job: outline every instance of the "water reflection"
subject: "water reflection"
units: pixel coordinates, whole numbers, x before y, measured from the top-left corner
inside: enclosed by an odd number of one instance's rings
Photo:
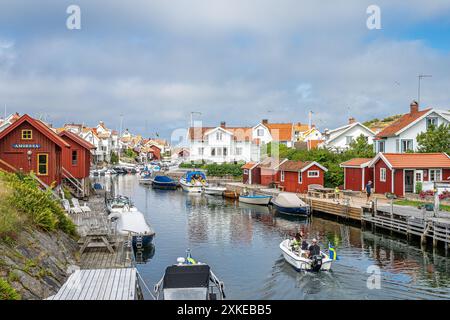
[[[154,241],[156,249],[146,264],[137,265],[149,288],[158,281],[167,266],[174,263],[189,247],[197,260],[208,262],[214,270],[225,282],[229,299],[419,299],[450,298],[450,276],[449,259],[440,252],[424,251],[414,244],[409,244],[404,240],[382,234],[375,234],[370,231],[361,231],[360,227],[347,225],[315,216],[309,220],[276,214],[266,207],[255,206],[213,196],[193,195],[178,191],[153,190],[139,185],[134,176],[122,176],[112,180],[111,186],[123,194],[130,196],[157,232]],[[337,249],[340,260],[334,262],[332,272],[315,274],[296,272],[282,257],[278,244],[288,235],[293,234],[302,229],[308,238],[317,237],[324,248],[331,241]],[[372,264],[381,268],[381,290],[369,290],[366,284],[368,276],[367,269]]]

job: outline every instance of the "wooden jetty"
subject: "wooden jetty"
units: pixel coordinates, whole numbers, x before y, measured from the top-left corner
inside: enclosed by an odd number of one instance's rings
[[[141,297],[137,279],[137,272],[135,268],[111,268],[109,269],[101,269],[79,270],[75,271],[64,284],[58,292],[45,300],[136,300]]]

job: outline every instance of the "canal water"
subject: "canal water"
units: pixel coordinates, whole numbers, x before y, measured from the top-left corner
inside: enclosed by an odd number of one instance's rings
[[[137,256],[143,263],[136,265],[150,290],[160,280],[166,267],[176,262],[177,257],[184,256],[187,248],[191,249],[192,255],[196,260],[208,263],[219,278],[225,282],[226,299],[450,299],[450,258],[446,257],[443,251],[421,250],[417,244],[408,244],[405,239],[369,231],[362,231],[360,227],[339,223],[331,218],[317,217],[306,220],[274,214],[266,207],[246,205],[218,197],[188,194],[180,190],[174,191],[155,190],[138,184],[138,176],[127,175],[112,178],[112,183],[117,194],[123,194],[129,196],[155,230],[154,246]],[[339,259],[332,264],[332,272],[312,273],[297,272],[284,260],[279,247],[281,241],[298,230],[303,230],[309,239],[317,237],[324,248],[330,241],[336,245]],[[370,278],[374,265],[380,270],[380,287]],[[375,284],[375,289],[368,289],[368,278],[370,283]]]

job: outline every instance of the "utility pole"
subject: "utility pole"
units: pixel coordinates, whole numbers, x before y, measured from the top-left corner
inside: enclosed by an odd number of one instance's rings
[[[312,127],[312,116],[314,113],[313,111],[309,111],[308,117],[309,119],[309,121],[308,126],[310,130]]]
[[[121,147],[120,143],[122,135],[123,119],[123,114],[120,114],[120,127],[119,131],[118,148],[118,161],[120,164],[120,159]]]
[[[428,78],[433,76],[431,75],[427,75],[419,74],[418,77],[418,103],[419,107],[421,106],[420,102],[421,96],[421,80],[424,78]]]

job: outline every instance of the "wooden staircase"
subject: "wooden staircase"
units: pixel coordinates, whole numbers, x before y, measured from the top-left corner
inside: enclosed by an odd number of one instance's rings
[[[62,171],[63,183],[71,192],[72,194],[78,198],[82,198],[86,196],[86,192],[83,184],[76,178],[66,169],[62,166]]]

